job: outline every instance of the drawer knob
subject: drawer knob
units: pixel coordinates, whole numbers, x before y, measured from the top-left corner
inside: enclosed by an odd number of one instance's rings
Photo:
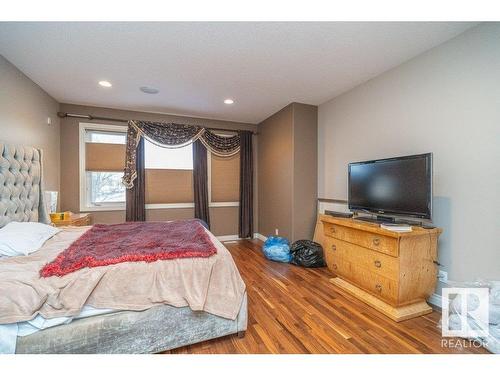
[[[382,290],[382,286],[380,284],[376,284],[375,287],[378,292],[381,292]]]
[[[376,268],[381,268],[381,262],[379,260],[375,260],[377,261],[374,261],[374,264]]]
[[[331,226],[333,227],[330,227],[330,232],[332,233],[336,233],[336,231],[335,227]]]
[[[334,263],[332,267],[334,267],[332,268],[336,270],[337,269],[337,265],[335,264]]]
[[[373,240],[373,244],[376,246],[378,246],[380,243],[380,239],[378,238],[374,238]]]
[[[334,243],[331,247],[333,251],[336,251],[336,246]]]

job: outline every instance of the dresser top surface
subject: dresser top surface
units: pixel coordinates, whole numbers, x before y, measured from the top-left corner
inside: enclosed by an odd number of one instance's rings
[[[443,232],[441,228],[426,229],[418,226],[412,226],[412,232],[396,232],[388,230],[381,228],[379,224],[353,219],[355,218],[340,218],[322,214],[320,216],[320,220],[325,223],[330,223],[374,233],[390,237],[399,238],[405,237],[426,235],[433,234],[439,234]]]
[[[59,220],[52,220],[52,223],[58,226],[67,226],[72,225],[81,221],[83,221],[90,220],[91,214],[89,213],[71,213],[69,218],[64,220],[65,219]]]

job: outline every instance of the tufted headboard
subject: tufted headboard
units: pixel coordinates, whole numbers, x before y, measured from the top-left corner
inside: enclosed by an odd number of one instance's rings
[[[24,146],[11,145],[0,142],[0,228],[4,226],[11,221],[17,221],[21,222],[30,221],[51,223],[43,200],[42,179],[42,170],[41,151],[35,148]]]

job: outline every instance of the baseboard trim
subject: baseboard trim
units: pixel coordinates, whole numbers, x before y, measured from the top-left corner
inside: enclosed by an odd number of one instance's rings
[[[442,309],[442,297],[439,295],[435,293],[434,292],[427,300],[427,302],[432,305],[439,308],[440,309]]]
[[[267,237],[259,233],[254,233],[254,239],[258,239],[264,242],[267,240]]]
[[[217,236],[217,239],[222,242],[229,241],[233,241],[238,240],[240,239],[238,235],[234,234],[236,235],[231,235]]]
[[[222,242],[231,241],[235,241],[243,239],[241,238],[236,234],[233,235],[229,235],[217,236],[217,239]],[[268,240],[266,239],[268,238],[264,236],[259,233],[254,233],[253,237],[254,239],[258,239],[264,241]]]

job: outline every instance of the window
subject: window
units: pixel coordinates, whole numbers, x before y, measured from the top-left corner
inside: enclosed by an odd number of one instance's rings
[[[193,170],[192,144],[183,147],[171,149],[158,146],[147,140],[145,141],[145,169],[158,169],[181,170]]]
[[[126,144],[126,133],[111,132],[107,132],[95,130],[89,130],[86,134],[86,141],[92,143],[118,144]]]
[[[80,211],[99,211],[124,210],[126,190],[122,182],[125,157],[126,137],[127,126],[108,125],[80,123]],[[192,145],[174,149],[164,148],[146,140],[145,145],[145,167],[146,193],[145,200],[147,209],[164,208],[183,208],[194,207],[193,198],[193,168]],[[229,158],[220,158],[208,152],[208,163],[209,195],[211,207],[227,206],[237,206],[239,197],[239,154]]]
[[[127,126],[86,124],[80,123],[80,211],[105,210],[124,210],[126,189],[122,182],[125,154],[126,132]]]
[[[123,176],[123,172],[97,172],[89,171],[87,172],[89,184],[90,202],[94,205],[98,206],[107,203],[125,203],[125,188],[121,180]]]

